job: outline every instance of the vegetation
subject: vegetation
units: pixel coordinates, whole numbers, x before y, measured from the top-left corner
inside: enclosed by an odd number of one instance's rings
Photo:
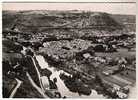
[[[2,43],[6,49],[7,46],[7,50],[4,51],[9,51],[10,52],[11,51],[19,53],[22,49],[23,51],[23,47],[21,45],[17,44],[16,45],[13,41],[5,39],[2,41]]]

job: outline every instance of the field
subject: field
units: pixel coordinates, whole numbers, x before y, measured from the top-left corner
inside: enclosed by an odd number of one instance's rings
[[[124,82],[114,78],[111,76],[104,76],[103,74],[102,79],[112,84],[115,84],[120,86],[123,87],[127,85],[128,85],[128,84]]]
[[[133,78],[122,75],[118,74],[115,75],[117,76],[124,79],[133,83],[135,83],[136,80]],[[133,72],[133,76],[136,77],[136,72]],[[132,74],[131,73],[131,75],[132,75]]]
[[[134,58],[136,54],[136,52],[132,51],[128,51],[127,49],[121,48],[122,49],[118,49],[118,52],[110,53],[96,53],[97,56],[104,57],[109,57],[113,58],[113,59],[117,57],[121,57]]]
[[[136,71],[126,70],[124,71],[123,71],[119,74],[122,74],[120,75],[126,77],[133,80],[134,81],[136,81]]]

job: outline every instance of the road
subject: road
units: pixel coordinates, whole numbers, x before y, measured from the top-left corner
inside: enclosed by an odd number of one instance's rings
[[[33,62],[35,69],[37,73],[37,75],[39,79],[39,81],[41,88],[43,91],[44,92],[43,86],[41,82],[41,76],[39,71],[36,65],[34,58],[30,56]],[[29,55],[28,54],[28,56],[29,56]]]
[[[49,97],[45,94],[42,82],[41,81],[40,73],[36,65],[34,58],[30,56],[32,60],[35,67],[36,72],[37,70],[37,76],[38,74],[39,81],[41,88],[36,85],[36,84],[31,77],[27,71],[26,74],[30,82],[35,89],[45,98]],[[13,98],[17,91],[19,87],[20,87],[23,82],[16,78],[15,79],[17,82],[17,84],[10,95],[9,98]],[[15,67],[18,65],[14,66]]]
[[[33,57],[29,55],[26,55],[31,58],[34,66],[34,70],[35,69],[37,73],[36,73],[39,79],[39,81],[40,87],[35,84],[35,83],[29,74],[30,73],[27,73],[28,79],[29,79],[31,83],[34,87],[34,88],[38,89],[36,90],[40,92],[39,93],[43,95],[43,97],[48,97],[44,94],[45,92],[45,86],[44,88],[45,84],[42,83],[42,78],[39,70],[34,59],[35,55]],[[24,53],[27,48],[23,46],[24,47],[24,51],[23,49]]]
[[[48,92],[47,87],[49,83],[47,82],[49,82],[46,78],[48,77],[44,76],[42,78],[39,70],[34,59],[35,55],[32,57],[30,56],[33,62],[35,69],[37,73],[38,79],[39,77],[40,88],[37,90],[43,92],[44,93]],[[36,85],[35,87],[32,83],[32,85],[36,88],[36,86],[39,87]],[[47,95],[46,97],[48,97]],[[30,81],[31,81],[31,80],[30,79]]]
[[[23,82],[18,79],[16,77],[15,79],[17,82],[17,84],[10,95],[9,98],[13,98],[18,89],[22,83]]]
[[[41,88],[37,86],[31,77],[28,72],[26,74],[30,82],[35,89],[45,98],[49,97],[43,92]]]

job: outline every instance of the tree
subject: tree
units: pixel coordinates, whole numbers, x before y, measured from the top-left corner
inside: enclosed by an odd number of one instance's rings
[[[33,46],[36,51],[37,49],[38,51],[39,47],[43,47],[42,43],[38,42],[34,42],[32,46]]]
[[[35,54],[30,50],[32,49],[26,49],[26,55],[34,56],[33,55]]]
[[[95,82],[101,85],[102,87],[103,85],[102,81],[99,75],[96,75],[95,80]]]
[[[104,45],[97,45],[94,47],[94,51],[97,52],[104,52],[105,51],[105,47],[102,46]]]

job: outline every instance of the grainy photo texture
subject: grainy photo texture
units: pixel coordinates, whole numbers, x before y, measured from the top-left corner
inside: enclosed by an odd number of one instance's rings
[[[90,99],[99,98],[121,99],[134,98],[136,95],[136,34],[136,24],[135,3],[22,3],[17,3],[3,3],[2,20],[2,82],[2,91],[3,98],[92,98]]]

